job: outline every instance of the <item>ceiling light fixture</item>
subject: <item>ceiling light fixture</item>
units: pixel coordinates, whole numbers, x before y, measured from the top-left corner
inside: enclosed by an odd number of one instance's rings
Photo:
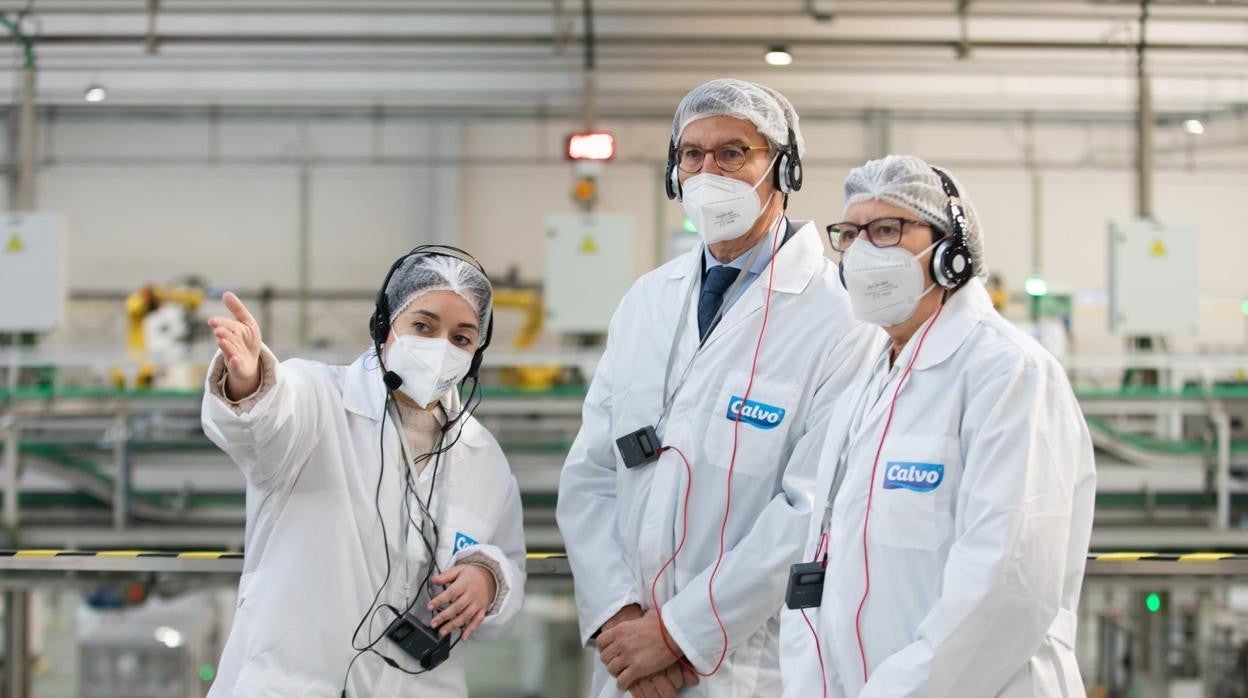
[[[93,84],[86,88],[83,95],[85,101],[92,103],[97,103],[102,102],[107,99],[108,95],[106,88],[97,84]]]
[[[791,64],[793,60],[792,54],[783,46],[778,45],[769,47],[764,57],[765,61],[770,65],[777,66],[786,66]]]

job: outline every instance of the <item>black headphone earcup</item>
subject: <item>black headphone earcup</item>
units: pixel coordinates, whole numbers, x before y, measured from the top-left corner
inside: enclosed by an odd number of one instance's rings
[[[788,193],[797,192],[802,188],[803,178],[802,166],[800,158],[794,158],[789,165],[787,169],[788,183],[790,190]]]
[[[793,129],[789,127],[787,143],[776,162],[774,181],[777,189],[786,196],[800,190],[803,182],[803,170],[797,140]]]
[[[951,279],[956,286],[960,286],[970,280],[974,273],[973,264],[969,251],[963,246],[958,246],[957,251],[953,254],[948,262],[947,267]]]
[[[669,200],[681,200],[682,194],[678,171],[678,154],[675,140],[674,138],[668,142],[668,153],[665,172],[664,183],[665,191]]]
[[[379,314],[376,312],[370,316],[368,325],[369,337],[375,342],[384,342],[388,334],[388,323],[382,322],[379,318]],[[383,325],[386,326],[383,331]]]
[[[781,194],[791,194],[801,188],[801,160],[795,159],[789,151],[785,151],[776,162],[776,168],[775,185]]]
[[[678,172],[673,162],[669,160],[665,181],[665,188],[668,200],[680,200],[682,195]]]
[[[949,240],[945,239],[940,242],[934,249],[929,262],[929,265],[932,278],[935,283],[943,288],[951,288],[948,278],[944,270],[944,259],[949,250],[951,244]]]
[[[773,180],[776,189],[783,194],[791,194],[800,190],[802,186],[802,166],[800,158],[790,150],[786,150],[779,157],[776,163]]]
[[[971,258],[968,249],[955,240],[947,239],[940,242],[935,249],[930,260],[932,279],[944,289],[954,289],[960,286],[970,279],[973,273]]]

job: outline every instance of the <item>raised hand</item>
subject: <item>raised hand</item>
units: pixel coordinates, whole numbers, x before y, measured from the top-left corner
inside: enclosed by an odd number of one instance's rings
[[[227,368],[226,395],[233,400],[238,400],[254,393],[260,387],[260,356],[262,344],[260,329],[256,320],[237,296],[231,292],[226,292],[222,299],[233,317],[213,316],[207,322],[212,329]]]

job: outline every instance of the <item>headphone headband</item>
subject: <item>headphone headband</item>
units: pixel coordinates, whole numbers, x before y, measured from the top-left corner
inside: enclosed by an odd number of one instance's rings
[[[933,279],[945,289],[955,289],[966,283],[974,274],[973,261],[967,242],[969,235],[969,226],[957,187],[950,176],[939,168],[932,167],[933,172],[939,177],[944,192],[948,198],[947,213],[952,238],[941,242],[935,251],[931,259]]]
[[[949,199],[947,211],[951,227],[951,232],[957,239],[964,246],[968,237],[968,225],[964,210],[961,204],[959,191],[950,176],[939,168],[932,167],[933,172],[937,175],[941,182],[943,191]]]

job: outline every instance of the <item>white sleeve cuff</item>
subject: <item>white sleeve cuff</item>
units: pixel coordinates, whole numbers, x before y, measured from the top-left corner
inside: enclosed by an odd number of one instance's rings
[[[708,673],[715,668],[713,663],[701,654],[693,650],[694,644],[688,636],[675,621],[675,613],[668,612],[672,607],[670,602],[666,606],[662,615],[664,629],[687,659],[699,672]]]
[[[228,377],[224,358],[219,352],[210,366],[207,384],[212,395],[222,401],[237,415],[247,414],[269,393],[276,384],[276,358],[266,349],[261,351],[259,359],[261,382],[255,392],[236,401],[229,398],[226,391],[226,382]]]
[[[456,564],[472,565],[483,569],[491,574],[495,582],[495,593],[493,601],[487,612],[487,616],[496,614],[500,609],[510,590],[499,562],[483,552],[474,550],[456,560]]]

